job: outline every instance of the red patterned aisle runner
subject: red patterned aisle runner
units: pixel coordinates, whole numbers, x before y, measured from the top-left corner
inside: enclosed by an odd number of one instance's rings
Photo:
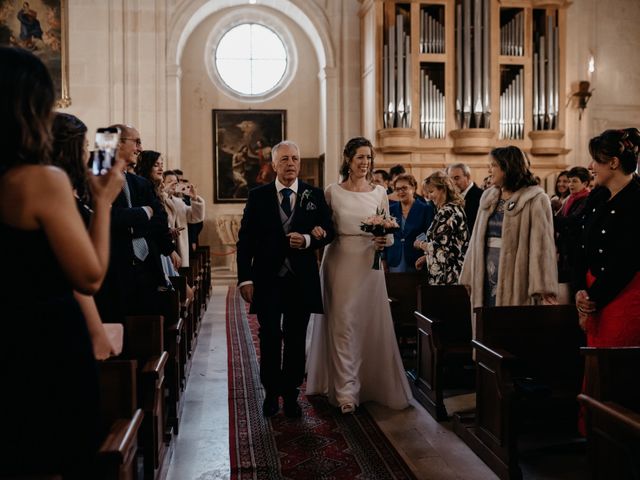
[[[341,480],[390,480],[415,479],[410,470],[380,430],[365,408],[360,408],[354,415],[343,415],[323,397],[300,395],[300,403],[303,410],[303,419],[288,419],[281,413],[270,419],[262,417],[261,410],[264,394],[259,378],[257,321],[254,315],[249,315],[236,287],[229,287],[226,303],[228,354],[230,435],[230,460],[232,480],[271,479],[308,480],[312,479]]]

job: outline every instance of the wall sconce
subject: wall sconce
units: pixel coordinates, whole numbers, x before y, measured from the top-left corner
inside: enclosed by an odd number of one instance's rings
[[[572,98],[576,97],[578,99],[579,119],[580,121],[583,111],[585,110],[594,90],[595,89],[589,90],[590,85],[590,81],[580,81],[579,84],[578,91],[572,94],[571,97]]]

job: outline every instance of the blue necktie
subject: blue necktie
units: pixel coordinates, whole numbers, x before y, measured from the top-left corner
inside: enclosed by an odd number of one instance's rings
[[[132,239],[133,252],[135,257],[140,261],[144,261],[147,257],[149,253],[149,248],[147,242],[143,237]],[[128,207],[132,209],[131,195],[128,183],[125,178],[123,189],[127,202]]]
[[[291,209],[291,204],[290,197],[293,192],[293,190],[289,188],[285,188],[281,190],[282,198],[281,204],[280,204],[282,209],[288,217],[290,217],[292,212]]]

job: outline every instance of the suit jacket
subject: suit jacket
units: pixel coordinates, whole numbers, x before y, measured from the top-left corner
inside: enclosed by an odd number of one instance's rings
[[[129,187],[132,207],[129,207],[124,192],[120,193],[112,205],[111,216],[111,246],[109,267],[103,285],[95,297],[101,313],[108,320],[116,320],[126,312],[126,292],[134,278],[134,264],[136,260],[133,251],[132,239],[143,237],[146,241],[149,248],[149,254],[142,266],[156,280],[157,286],[165,286],[165,278],[160,259],[160,254],[168,255],[176,248],[169,235],[167,214],[151,183],[147,179],[126,172],[125,179]],[[150,219],[142,206],[150,206],[154,213]]]
[[[635,178],[611,200],[609,189],[598,185],[589,195],[581,215],[581,233],[573,267],[573,285],[575,290],[586,289],[591,300],[595,302],[598,309],[604,307],[619,295],[631,282],[640,269],[640,258],[637,254],[637,246],[640,239],[640,225],[638,221],[638,212],[640,208],[640,182]],[[586,282],[587,270],[595,277],[594,283],[587,289]]]
[[[480,188],[474,183],[464,198],[465,202],[465,206],[464,208],[467,219],[467,224],[469,232],[473,232],[473,228],[476,219],[481,197],[484,191]]]
[[[385,249],[385,255],[388,265],[394,267],[400,265],[402,251],[404,250],[404,255],[407,265],[414,265],[419,256],[423,255],[422,251],[413,247],[413,244],[417,236],[421,233],[426,233],[434,217],[435,213],[433,205],[427,202],[415,200],[412,206],[405,221],[404,229],[394,232],[394,243]],[[392,202],[390,205],[390,215],[398,219],[398,225],[402,216],[401,202]]]
[[[308,235],[315,226],[320,226],[328,233],[324,239],[316,240],[311,236],[310,246],[305,249],[292,249],[283,229],[279,209],[279,203],[275,182],[251,190],[245,207],[237,242],[237,256],[238,284],[250,280],[254,283],[254,296],[250,312],[257,313],[265,310],[269,305],[268,286],[274,283],[287,257],[293,271],[300,284],[302,293],[301,298],[291,298],[291,302],[305,312],[322,313],[322,300],[317,260],[315,250],[331,242],[334,237],[334,230],[329,207],[321,190],[299,181],[295,207],[290,231]]]

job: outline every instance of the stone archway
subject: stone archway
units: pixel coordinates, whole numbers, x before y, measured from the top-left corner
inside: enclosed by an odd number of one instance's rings
[[[324,13],[314,2],[306,0],[260,0],[260,5],[277,10],[298,24],[308,37],[316,52],[320,67],[318,75],[320,85],[321,115],[319,138],[319,145],[326,158],[325,171],[337,171],[340,153],[338,125],[340,125],[338,100],[338,77],[334,51],[330,35],[328,22]],[[167,150],[169,158],[179,159],[181,151],[181,127],[180,123],[181,113],[180,95],[181,89],[181,56],[187,40],[200,23],[212,14],[227,8],[247,5],[246,0],[183,0],[177,7],[169,22],[169,30],[167,38],[167,66],[166,70],[167,84]]]

